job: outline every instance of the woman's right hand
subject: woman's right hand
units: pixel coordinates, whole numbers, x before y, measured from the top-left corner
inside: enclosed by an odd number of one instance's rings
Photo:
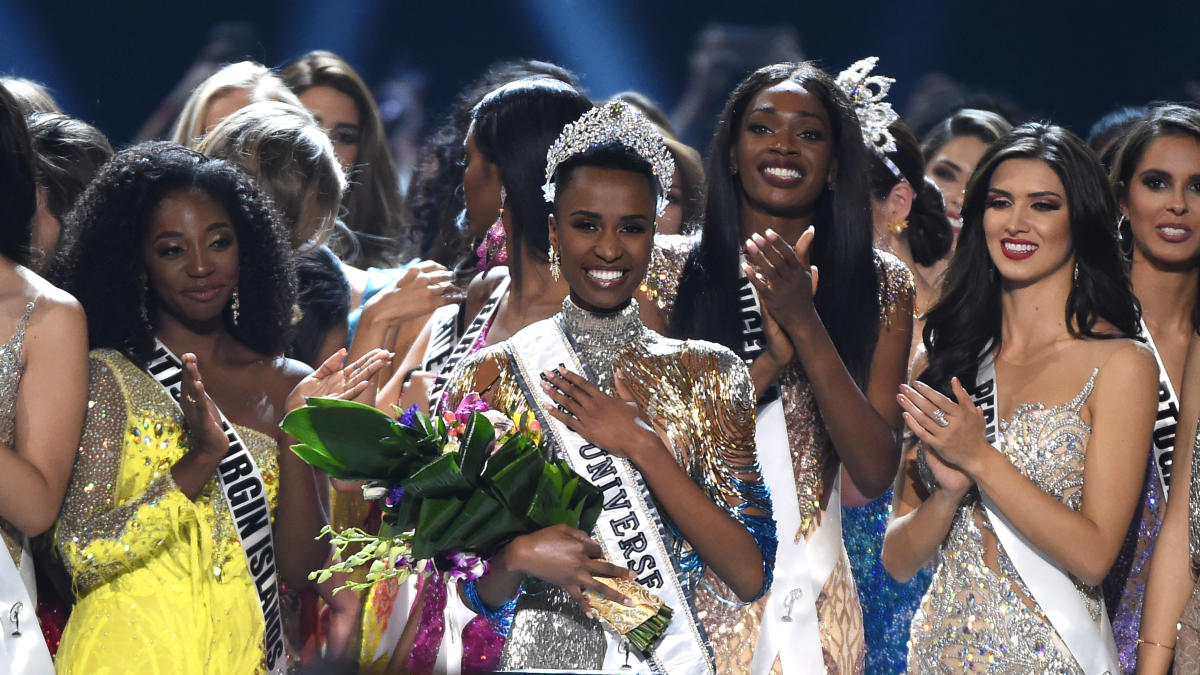
[[[936,482],[939,489],[945,490],[950,494],[960,497],[967,492],[974,483],[973,479],[960,469],[942,459],[935,450],[931,449],[927,444],[922,449],[925,461]]]
[[[198,369],[197,357],[192,353],[184,353],[181,358],[183,367],[180,404],[189,432],[192,449],[207,456],[223,457],[228,449],[228,442],[220,422],[220,416],[215,404],[207,394]]]
[[[401,275],[371,297],[364,307],[364,315],[370,314],[374,319],[386,321],[403,321],[428,314],[439,307],[464,299],[465,295],[462,289],[453,284],[453,273],[441,264],[426,260],[412,265]]]
[[[562,588],[584,607],[589,606],[583,591],[591,591],[612,601],[632,606],[633,601],[593,577],[634,578],[634,573],[627,568],[615,565],[602,558],[603,552],[599,544],[583,531],[560,524],[515,538],[507,547],[512,567],[528,576],[533,576]]]

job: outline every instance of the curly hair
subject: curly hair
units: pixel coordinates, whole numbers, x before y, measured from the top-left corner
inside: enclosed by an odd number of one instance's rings
[[[101,169],[67,217],[69,238],[51,268],[50,279],[79,299],[87,315],[90,348],[116,348],[143,366],[154,345],[153,308],[142,257],[143,241],[158,207],[166,197],[184,191],[201,191],[226,209],[238,240],[240,319],[235,325],[228,307],[224,314],[226,328],[234,338],[263,355],[281,355],[287,346],[295,304],[295,273],[287,233],[279,221],[272,204],[249,177],[225,161],[207,157],[171,142],[156,141],[139,144],[119,152]]]

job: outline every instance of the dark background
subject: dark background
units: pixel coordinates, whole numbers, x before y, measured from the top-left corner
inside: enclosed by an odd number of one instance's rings
[[[681,2],[578,0],[509,0],[454,2],[219,0],[191,3],[0,0],[0,71],[46,82],[66,112],[96,124],[118,144],[128,142],[209,41],[214,25],[230,21],[247,21],[255,33],[249,56],[275,67],[315,47],[336,51],[354,65],[373,88],[391,79],[422,94],[411,99],[410,124],[427,125],[439,118],[455,93],[494,59],[532,57],[558,62],[579,72],[593,98],[632,88],[647,93],[671,113],[688,82],[689,58],[700,31],[716,22],[752,26],[791,26],[806,57],[817,59],[834,73],[867,54],[881,57],[880,71],[897,79],[891,98],[902,113],[922,76],[938,70],[972,90],[984,90],[1015,99],[1033,116],[1051,119],[1085,134],[1093,120],[1114,105],[1200,96],[1200,1],[1097,3],[931,1],[922,3],[849,1],[801,2]]]

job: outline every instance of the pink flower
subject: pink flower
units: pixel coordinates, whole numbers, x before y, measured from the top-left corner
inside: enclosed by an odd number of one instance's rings
[[[490,408],[486,401],[481,398],[477,393],[469,393],[461,401],[454,414],[460,424],[465,424],[469,422],[471,414],[476,412],[481,413],[487,412]]]
[[[509,432],[514,426],[513,420],[499,411],[493,410],[489,410],[483,413],[484,417],[492,424],[495,430],[495,437],[499,439]]]

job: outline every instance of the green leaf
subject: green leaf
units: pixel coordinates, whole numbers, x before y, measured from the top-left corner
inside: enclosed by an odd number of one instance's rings
[[[458,464],[456,455],[452,453],[443,455],[423,467],[401,484],[405,491],[405,498],[416,497],[424,498],[449,496],[458,491],[471,491],[473,486],[464,476]]]
[[[545,463],[538,451],[527,445],[512,461],[498,470],[490,481],[501,501],[514,513],[524,517],[528,512]]]
[[[478,413],[472,413],[466,426],[464,434],[460,437],[459,462],[463,475],[474,485],[478,484],[477,479],[487,458],[487,450],[492,447],[495,437],[494,427],[486,417]]]
[[[319,450],[342,467],[339,478],[388,479],[398,469],[406,468],[406,458],[414,447],[413,438],[397,423],[384,413],[372,407],[353,402],[334,399],[310,398],[306,406],[293,411],[286,416],[281,425],[284,431],[296,438],[302,444]]]
[[[463,499],[453,498],[427,499],[422,502],[412,544],[414,559],[426,559],[431,557],[439,551],[433,546],[433,538],[441,533],[461,510],[464,505]]]

